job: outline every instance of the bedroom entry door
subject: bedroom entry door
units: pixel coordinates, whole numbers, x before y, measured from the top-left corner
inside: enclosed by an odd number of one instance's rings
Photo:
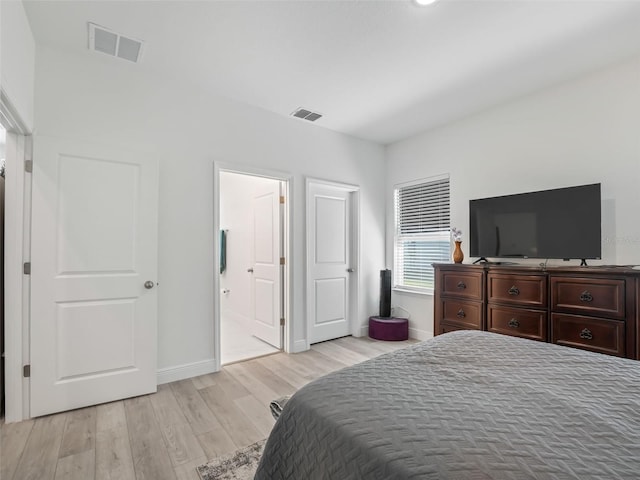
[[[282,291],[283,267],[280,259],[285,257],[282,251],[282,231],[281,182],[273,181],[261,187],[254,193],[252,201],[253,209],[251,248],[252,265],[249,270],[251,274],[250,283],[252,334],[278,349],[282,348],[283,329],[280,321],[282,317],[283,303]]]
[[[31,416],[37,416],[154,392],[157,385],[157,223],[158,167],[156,159],[106,146],[36,136],[34,146],[32,201],[31,313]]]
[[[352,188],[308,181],[307,186],[307,296],[308,338],[311,344],[352,334],[350,321],[353,316],[355,295],[353,295],[357,279],[354,230],[354,215],[352,211]]]

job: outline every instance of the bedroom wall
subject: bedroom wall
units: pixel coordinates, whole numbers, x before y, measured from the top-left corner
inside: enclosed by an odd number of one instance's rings
[[[1,1],[0,6],[0,84],[28,130],[32,131],[34,124],[34,82],[35,42],[21,1]]]
[[[293,340],[295,348],[302,348],[306,336],[304,318],[304,177],[308,176],[360,185],[362,194],[361,224],[362,228],[361,277],[360,317],[362,322],[376,309],[378,272],[384,265],[384,198],[378,193],[384,189],[384,149],[377,145],[333,132],[299,120],[278,115],[192,89],[187,85],[176,85],[161,77],[148,77],[139,73],[135,65],[98,55],[67,53],[39,46],[36,55],[36,108],[37,134],[79,138],[87,141],[112,142],[122,147],[156,154],[160,161],[159,222],[159,282],[162,287],[159,297],[159,368],[165,370],[213,359],[213,223],[213,161],[219,161],[287,172],[293,175],[292,205],[294,217],[293,238]]]
[[[387,266],[392,269],[393,247],[393,206],[392,191],[395,184],[449,172],[451,180],[451,225],[463,229],[463,250],[468,254],[468,203],[469,199],[600,182],[602,186],[602,260],[592,264],[640,264],[640,224],[637,220],[640,203],[640,134],[640,56],[628,61],[483,112],[459,121],[388,146],[386,151],[387,165]],[[433,296],[394,292],[392,303],[406,308],[411,314],[410,326],[413,335],[426,339],[433,334]]]

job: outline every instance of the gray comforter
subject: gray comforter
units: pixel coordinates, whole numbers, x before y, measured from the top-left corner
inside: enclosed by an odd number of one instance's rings
[[[640,479],[640,362],[484,332],[463,331],[450,333],[342,370],[312,382],[297,392],[286,405],[269,438],[255,478],[259,480],[364,479],[368,480],[415,479],[483,480],[488,479]]]

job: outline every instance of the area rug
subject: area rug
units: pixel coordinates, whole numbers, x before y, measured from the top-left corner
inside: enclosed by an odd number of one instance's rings
[[[248,446],[228,455],[216,459],[204,465],[197,467],[197,470],[202,480],[253,480],[257,468],[267,439],[265,439]]]

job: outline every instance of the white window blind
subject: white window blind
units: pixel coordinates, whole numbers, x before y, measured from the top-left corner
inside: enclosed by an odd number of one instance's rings
[[[434,273],[431,264],[435,262],[448,262],[450,257],[450,200],[449,177],[445,176],[396,187],[394,191],[395,210],[394,263],[394,288],[418,291],[428,293],[434,291]]]

